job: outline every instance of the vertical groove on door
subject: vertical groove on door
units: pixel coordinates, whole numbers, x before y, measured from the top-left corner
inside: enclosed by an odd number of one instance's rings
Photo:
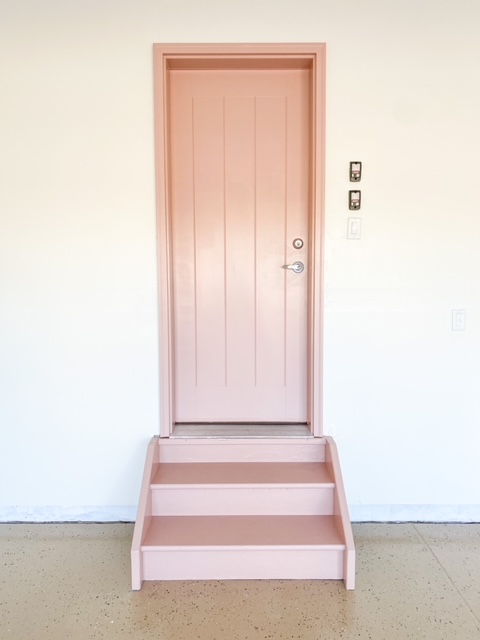
[[[253,294],[254,308],[254,335],[253,339],[254,349],[254,386],[257,387],[258,383],[258,374],[257,370],[258,364],[258,342],[257,338],[258,332],[257,311],[258,303],[258,294],[257,271],[258,266],[257,253],[257,140],[256,136],[257,126],[257,97],[254,98],[253,123],[253,141],[254,175],[254,181],[253,185],[254,193],[254,253],[253,257],[254,273],[254,290]]]
[[[196,216],[195,199],[195,128],[194,105],[194,99],[192,96],[191,103],[191,129],[192,127],[191,143],[192,147],[191,152],[192,154],[191,159],[192,165],[191,169],[193,186],[192,195],[193,225],[193,246],[192,250],[193,254],[193,286],[195,334],[194,339],[194,353],[195,387],[198,387],[198,324],[197,320],[198,316],[197,293],[197,272],[196,268],[197,262],[197,252],[196,248],[197,244]]]
[[[288,222],[288,204],[289,200],[288,187],[288,102],[287,96],[285,99],[284,141],[285,154],[284,161],[284,186],[285,190],[284,195],[284,244],[283,265],[287,264],[287,244]],[[287,324],[288,290],[288,271],[286,271],[284,281],[284,297],[283,310],[284,314],[283,318],[284,326],[284,346],[283,350],[284,362],[284,374],[283,385],[287,386],[287,357],[288,347]]]
[[[228,301],[227,265],[229,256],[227,254],[228,250],[227,235],[227,213],[226,190],[227,186],[226,147],[226,98],[223,96],[222,105],[222,130],[223,152],[224,165],[223,178],[223,236],[224,258],[223,262],[224,282],[224,371],[224,386],[228,386],[228,358],[229,354],[228,343],[228,338],[229,326],[227,305]]]

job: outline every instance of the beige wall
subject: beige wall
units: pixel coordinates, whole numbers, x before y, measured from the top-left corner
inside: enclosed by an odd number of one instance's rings
[[[480,208],[478,198],[480,85],[480,4],[475,0],[452,1],[334,0],[69,0],[0,0],[0,519],[118,518],[133,517],[147,439],[158,431],[158,386],[151,44],[156,41],[253,42],[296,41],[328,43],[327,128],[325,388],[325,431],[337,436],[353,518],[480,519],[479,493],[480,413]],[[346,240],[349,160],[364,161],[362,240]],[[467,331],[451,331],[451,311],[456,308],[467,309]]]

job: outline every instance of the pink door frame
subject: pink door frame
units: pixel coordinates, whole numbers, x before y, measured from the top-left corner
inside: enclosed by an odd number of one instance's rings
[[[311,70],[312,129],[310,215],[310,251],[308,327],[308,340],[309,344],[307,410],[308,422],[314,436],[319,437],[323,435],[322,415],[323,309],[324,168],[325,127],[325,44],[154,44],[155,131],[157,230],[159,293],[160,391],[160,437],[169,437],[175,422],[173,394],[173,377],[174,359],[172,333],[172,283],[170,225],[168,139],[168,98],[169,70],[185,68],[195,69],[218,68],[226,69],[257,68],[307,68]]]

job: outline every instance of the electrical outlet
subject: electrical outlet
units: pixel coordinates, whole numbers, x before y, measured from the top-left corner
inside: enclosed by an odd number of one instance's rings
[[[466,331],[466,309],[452,309],[452,331]]]

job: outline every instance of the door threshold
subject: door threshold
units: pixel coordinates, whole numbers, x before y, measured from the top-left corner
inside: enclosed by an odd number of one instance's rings
[[[308,425],[304,424],[272,424],[268,423],[254,424],[231,423],[221,424],[175,424],[173,431],[170,437],[175,438],[260,438],[314,438]]]

